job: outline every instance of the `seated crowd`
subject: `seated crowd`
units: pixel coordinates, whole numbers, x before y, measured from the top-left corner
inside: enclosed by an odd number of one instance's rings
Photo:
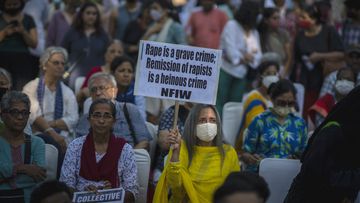
[[[266,202],[271,194],[266,181],[258,174],[261,160],[268,158],[300,160],[302,164],[300,171],[294,180],[284,201],[288,203],[305,202],[354,202],[360,189],[360,161],[358,157],[360,138],[354,135],[359,131],[356,116],[360,109],[360,73],[360,6],[358,0],[345,0],[346,17],[334,17],[342,11],[327,1],[277,0],[244,0],[238,3],[225,1],[201,0],[176,6],[169,0],[139,0],[111,1],[69,0],[38,3],[34,0],[1,0],[0,6],[0,202],[8,203],[17,202],[22,203],[71,202],[75,192],[92,192],[121,187],[125,190],[124,203],[139,202],[139,196],[147,196],[147,202],[160,202],[225,203],[240,202],[253,203]],[[175,104],[170,100],[135,95],[135,79],[140,39],[223,50],[215,105],[199,104],[188,101]],[[225,105],[233,101],[242,112],[237,116],[240,122],[232,127],[237,130],[234,141],[229,142],[228,129],[223,129]],[[151,160],[147,194],[142,194],[139,182],[142,171],[138,170],[136,155],[138,151],[149,153]],[[50,144],[57,149],[57,164],[56,177],[49,177],[46,149]],[[33,13],[47,13],[45,18],[38,17]]]

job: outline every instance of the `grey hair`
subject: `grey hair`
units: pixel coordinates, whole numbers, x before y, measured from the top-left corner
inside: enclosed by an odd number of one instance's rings
[[[40,61],[40,67],[44,67],[47,62],[48,62],[52,55],[57,54],[62,54],[64,57],[65,63],[68,59],[68,55],[67,51],[63,48],[62,47],[58,47],[52,46],[53,47],[48,47],[42,55],[41,54]]]
[[[98,104],[104,104],[108,105],[111,109],[111,113],[114,118],[116,117],[116,109],[115,105],[111,100],[103,98],[99,99],[98,99],[92,102],[92,103],[89,110],[88,117],[90,117],[90,115],[94,112],[95,108]]]
[[[0,67],[0,74],[4,76],[9,81],[10,87],[11,89],[12,83],[12,79],[11,75],[8,71],[3,68]]]
[[[196,128],[200,114],[200,113],[203,109],[210,108],[215,112],[216,118],[217,130],[217,134],[214,139],[213,142],[214,145],[217,146],[221,155],[221,162],[225,161],[224,160],[225,154],[223,146],[224,142],[223,143],[223,138],[222,127],[220,117],[218,112],[215,107],[211,105],[201,104],[196,104],[191,110],[186,120],[184,128],[183,139],[187,148],[188,152],[188,161],[189,159],[188,167],[190,167],[194,153],[194,146],[196,145],[197,139],[196,133]]]
[[[117,84],[114,76],[110,74],[102,72],[99,72],[94,74],[89,78],[88,85],[90,90],[93,86],[93,83],[95,79],[100,78],[104,79],[110,83],[111,83],[112,87],[117,87]]]
[[[25,105],[27,110],[29,111],[30,109],[30,100],[28,96],[20,91],[10,91],[4,95],[1,100],[0,105],[1,110],[7,110],[11,108],[14,102],[23,102]]]

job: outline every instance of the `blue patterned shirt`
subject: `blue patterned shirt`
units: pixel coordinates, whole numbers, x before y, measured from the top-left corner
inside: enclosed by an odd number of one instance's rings
[[[244,145],[243,147],[244,151],[253,154],[257,154],[265,158],[287,158],[290,156],[295,156],[299,157],[305,149],[307,141],[307,129],[305,121],[301,118],[293,114],[289,114],[286,118],[284,124],[281,125],[277,120],[276,115],[269,109],[264,112],[258,116],[254,118],[254,119],[249,126],[244,135]]]

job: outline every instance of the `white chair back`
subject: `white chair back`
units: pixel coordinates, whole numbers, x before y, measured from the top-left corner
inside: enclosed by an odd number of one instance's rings
[[[224,137],[225,141],[233,146],[235,146],[236,137],[237,137],[240,126],[240,123],[242,118],[243,110],[243,106],[241,102],[228,102],[224,105],[223,109],[222,122]]]
[[[296,96],[297,102],[299,106],[299,112],[302,117],[303,110],[304,112],[303,106],[304,108],[304,100],[305,94],[305,90],[303,85],[299,83],[293,83],[297,91],[297,95]]]
[[[147,193],[149,178],[150,169],[151,161],[149,154],[145,149],[134,149],[136,162],[137,166],[137,172],[139,187],[139,195],[136,201],[136,203],[146,203],[147,201]]]
[[[58,156],[58,151],[56,147],[52,145],[48,144],[45,144],[45,160],[47,177],[46,180],[50,180],[55,179],[57,178],[57,174]]]
[[[293,180],[295,176],[300,172],[301,164],[299,160],[284,159],[270,158],[265,158],[260,162],[259,171],[259,175],[265,179],[268,184],[270,191],[270,196],[267,203],[279,203],[283,201],[287,194]]]
[[[85,80],[85,77],[84,76],[80,76],[76,78],[75,83],[75,88],[74,90],[76,96],[80,91],[81,87],[83,84]]]
[[[157,137],[158,126],[153,124],[149,122],[146,122],[146,124],[147,128],[153,139],[152,140],[151,142],[150,140],[150,156],[151,160],[154,160],[155,152],[157,144],[157,140],[158,136]]]
[[[85,114],[89,112],[90,107],[92,103],[92,99],[93,98],[89,97],[84,101],[83,108],[83,114]]]

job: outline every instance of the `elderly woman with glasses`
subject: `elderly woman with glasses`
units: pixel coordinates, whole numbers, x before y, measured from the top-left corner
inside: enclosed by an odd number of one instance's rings
[[[258,116],[250,123],[249,127],[245,130],[244,135],[243,153],[240,158],[247,164],[247,170],[256,171],[259,163],[264,158],[289,158],[298,159],[306,147],[307,137],[307,129],[305,121],[301,118],[294,114],[296,105],[296,92],[295,88],[291,82],[287,80],[281,80],[270,86],[270,97],[274,106],[273,108],[270,108]]]
[[[69,135],[73,130],[78,120],[78,107],[74,93],[71,89],[62,82],[62,78],[64,71],[64,64],[66,63],[68,56],[66,50],[60,47],[48,47],[40,59],[41,66],[43,73],[40,77],[33,80],[24,86],[23,92],[27,94],[31,101],[31,108],[30,123],[33,124],[33,132],[37,133],[40,132],[45,133],[52,131],[62,135],[52,137],[61,144],[63,139],[70,139]],[[46,123],[40,122],[39,119],[45,119]]]
[[[111,100],[103,99],[98,99],[91,104],[88,116],[88,120],[90,124],[90,129],[88,135],[80,137],[71,142],[66,153],[61,172],[60,181],[65,182],[74,191],[93,191],[99,189],[106,189],[122,187],[125,191],[125,202],[133,202],[138,193],[137,170],[134,153],[132,147],[122,138],[116,137],[113,133],[113,127],[115,123],[116,109]]]
[[[156,190],[153,202],[160,202],[164,203],[168,202],[168,190],[170,189],[171,193],[170,202],[195,202],[208,203],[212,202],[212,196],[216,189],[223,183],[225,179],[231,172],[240,170],[238,158],[234,149],[229,145],[223,143],[222,129],[220,121],[220,117],[214,106],[199,104],[192,108],[185,123],[183,136],[176,130],[171,130],[170,135],[171,150],[168,156],[168,160],[156,188]]]
[[[4,95],[0,104],[1,112],[0,116],[4,124],[4,128],[2,133],[0,133],[0,202],[4,203],[19,202],[29,202],[31,192],[38,182],[43,181],[46,177],[46,172],[44,168],[45,164],[45,145],[41,138],[23,133],[28,120],[30,112],[30,101],[26,94],[16,91],[11,91]]]

